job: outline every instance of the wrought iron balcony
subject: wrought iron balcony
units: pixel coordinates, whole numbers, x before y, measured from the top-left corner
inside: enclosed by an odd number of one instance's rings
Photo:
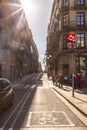
[[[83,23],[79,23],[76,21],[70,21],[68,25],[62,26],[62,29],[75,29],[73,28],[78,29],[87,29],[87,21],[86,21]]]
[[[64,5],[62,2],[62,10],[63,12],[69,10],[71,7],[75,9],[87,9],[87,0],[83,3],[79,3],[75,0],[74,4],[70,5],[72,6],[68,5]]]
[[[69,10],[70,7],[68,6],[63,6],[62,4],[62,10],[63,12]]]
[[[80,8],[84,9],[82,8],[86,9],[87,7],[87,3],[79,4],[75,1],[74,5],[74,9],[75,7],[76,9],[79,8],[82,9]]]

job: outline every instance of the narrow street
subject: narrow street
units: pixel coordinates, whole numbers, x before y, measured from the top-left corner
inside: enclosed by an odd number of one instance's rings
[[[15,99],[14,105],[10,108],[10,107],[4,111],[2,113],[0,116],[0,130],[7,130],[11,128],[16,129],[20,129],[25,128],[23,129],[33,130],[37,128],[38,130],[41,129],[51,129],[55,130],[63,128],[65,129],[68,128],[70,129],[80,127],[85,129],[85,126],[78,118],[68,107],[60,98],[60,95],[54,91],[52,87],[52,83],[48,80],[46,74],[42,75],[44,74],[36,73],[38,74],[31,74],[31,75],[26,77],[21,80],[14,83]]]

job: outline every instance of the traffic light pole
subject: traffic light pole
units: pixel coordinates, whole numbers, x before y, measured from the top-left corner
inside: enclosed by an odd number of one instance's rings
[[[76,33],[71,33],[67,34],[67,46],[70,50],[72,55],[72,68],[73,66],[72,73],[72,95],[74,98],[74,70],[75,72],[74,63],[74,48],[76,48]]]
[[[72,97],[74,97],[74,52],[72,52],[72,59],[73,65],[72,63],[73,68],[72,75]]]

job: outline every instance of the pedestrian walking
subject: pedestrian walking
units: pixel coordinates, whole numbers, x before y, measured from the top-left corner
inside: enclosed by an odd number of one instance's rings
[[[77,75],[77,80],[78,88],[81,88],[81,82],[82,84],[81,75],[79,72]]]
[[[63,75],[61,71],[58,73],[58,76],[59,88],[61,88],[63,83]]]
[[[22,79],[23,75],[24,74],[20,73],[20,79]]]
[[[74,73],[73,77],[74,79],[74,89],[76,89],[78,85],[77,77]]]
[[[53,85],[57,85],[57,75],[53,74],[52,77]]]
[[[55,75],[53,73],[52,77],[52,81],[54,86],[55,80]]]
[[[64,82],[66,85],[68,81],[68,77],[66,76],[64,76]]]
[[[56,73],[55,78],[55,85],[57,86],[58,81],[58,77]]]

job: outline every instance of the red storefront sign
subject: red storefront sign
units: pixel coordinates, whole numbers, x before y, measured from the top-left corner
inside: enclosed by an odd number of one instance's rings
[[[76,48],[76,34],[74,33],[72,34],[68,34],[67,37],[67,47],[70,48]]]
[[[67,37],[67,43],[71,43],[69,42],[73,43],[71,42],[76,42],[76,34],[75,33],[73,34],[68,34]]]

